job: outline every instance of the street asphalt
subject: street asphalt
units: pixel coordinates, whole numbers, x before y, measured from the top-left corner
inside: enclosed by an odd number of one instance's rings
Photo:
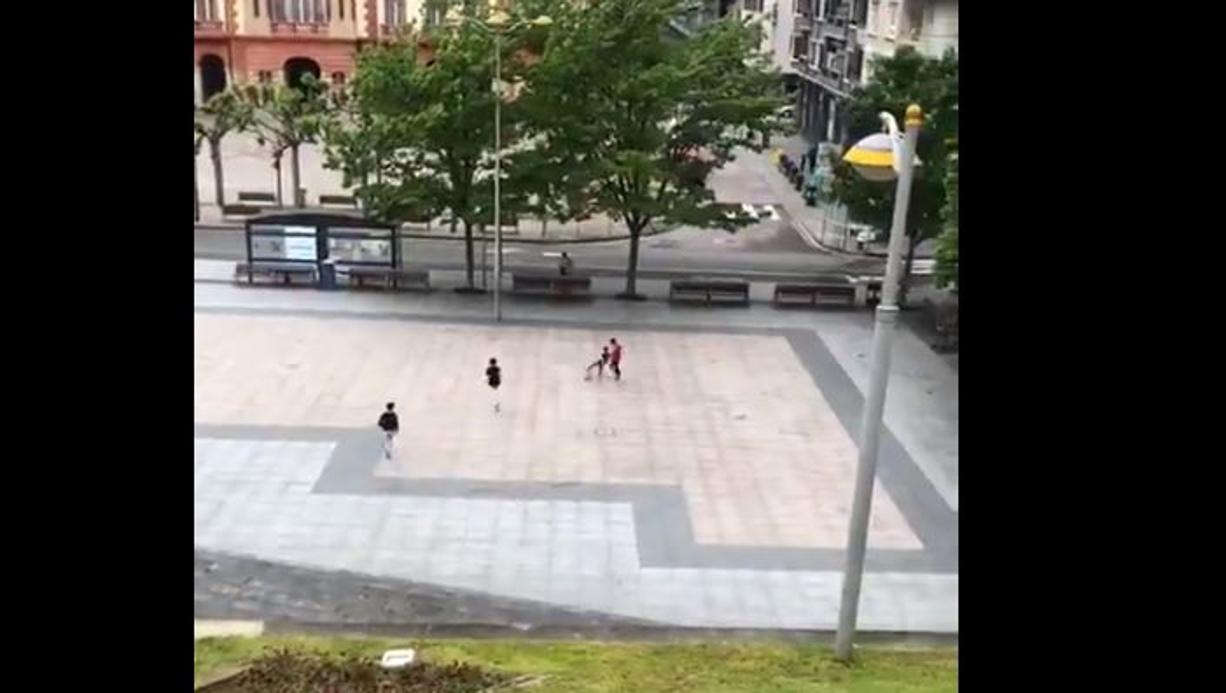
[[[884,263],[878,258],[835,254],[812,248],[785,222],[776,221],[756,225],[732,234],[721,231],[684,228],[643,238],[641,242],[639,264],[640,276],[660,278],[700,274],[737,274],[748,278],[781,279],[819,274],[880,274]],[[558,254],[565,249],[574,261],[576,272],[600,276],[623,276],[627,267],[628,241],[547,244],[518,242],[512,237],[504,240],[504,262],[507,268],[556,268]],[[463,270],[465,265],[463,235],[454,237],[412,238],[403,240],[404,264],[433,270]],[[195,229],[195,258],[240,261],[245,258],[244,236],[241,229],[204,228]],[[475,252],[480,272],[482,249],[479,240]],[[492,267],[493,242],[489,242],[485,249]]]

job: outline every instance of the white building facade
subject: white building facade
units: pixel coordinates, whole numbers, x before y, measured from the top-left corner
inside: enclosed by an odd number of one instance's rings
[[[948,49],[958,49],[957,0],[773,0],[775,16],[772,46],[777,64],[790,63],[784,71],[796,95],[796,116],[801,134],[813,145],[825,142],[842,145],[848,136],[845,107],[852,90],[870,79],[874,58],[892,56],[900,47],[909,46],[930,57],[939,57]]]

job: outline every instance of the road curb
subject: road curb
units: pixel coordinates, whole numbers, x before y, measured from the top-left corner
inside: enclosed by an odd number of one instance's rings
[[[194,623],[194,639],[221,637],[257,637],[263,635],[265,631],[265,622],[258,620],[228,620],[196,619]]]

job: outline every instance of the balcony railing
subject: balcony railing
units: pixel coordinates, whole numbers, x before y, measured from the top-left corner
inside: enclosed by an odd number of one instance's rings
[[[384,36],[392,36],[404,31],[407,25],[405,24],[380,24],[380,34]]]
[[[845,98],[856,85],[841,72],[834,71],[822,66],[814,66],[807,55],[794,58],[793,64],[800,76],[808,81],[818,84],[827,90]],[[843,62],[845,66],[847,59],[846,57]]]
[[[224,25],[222,21],[218,20],[195,20],[195,31],[200,32],[222,32],[224,29]]]
[[[274,21],[270,24],[272,34],[307,35],[317,35],[326,34],[328,30],[328,23],[308,22]]]

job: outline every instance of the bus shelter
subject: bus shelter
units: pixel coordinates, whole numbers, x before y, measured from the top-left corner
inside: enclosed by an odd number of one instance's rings
[[[253,282],[253,274],[263,268],[283,268],[288,272],[312,268],[321,288],[335,288],[337,272],[358,271],[385,271],[390,274],[396,272],[402,265],[399,225],[383,223],[355,214],[339,212],[286,212],[278,211],[249,218],[245,225],[245,234],[248,280]]]

